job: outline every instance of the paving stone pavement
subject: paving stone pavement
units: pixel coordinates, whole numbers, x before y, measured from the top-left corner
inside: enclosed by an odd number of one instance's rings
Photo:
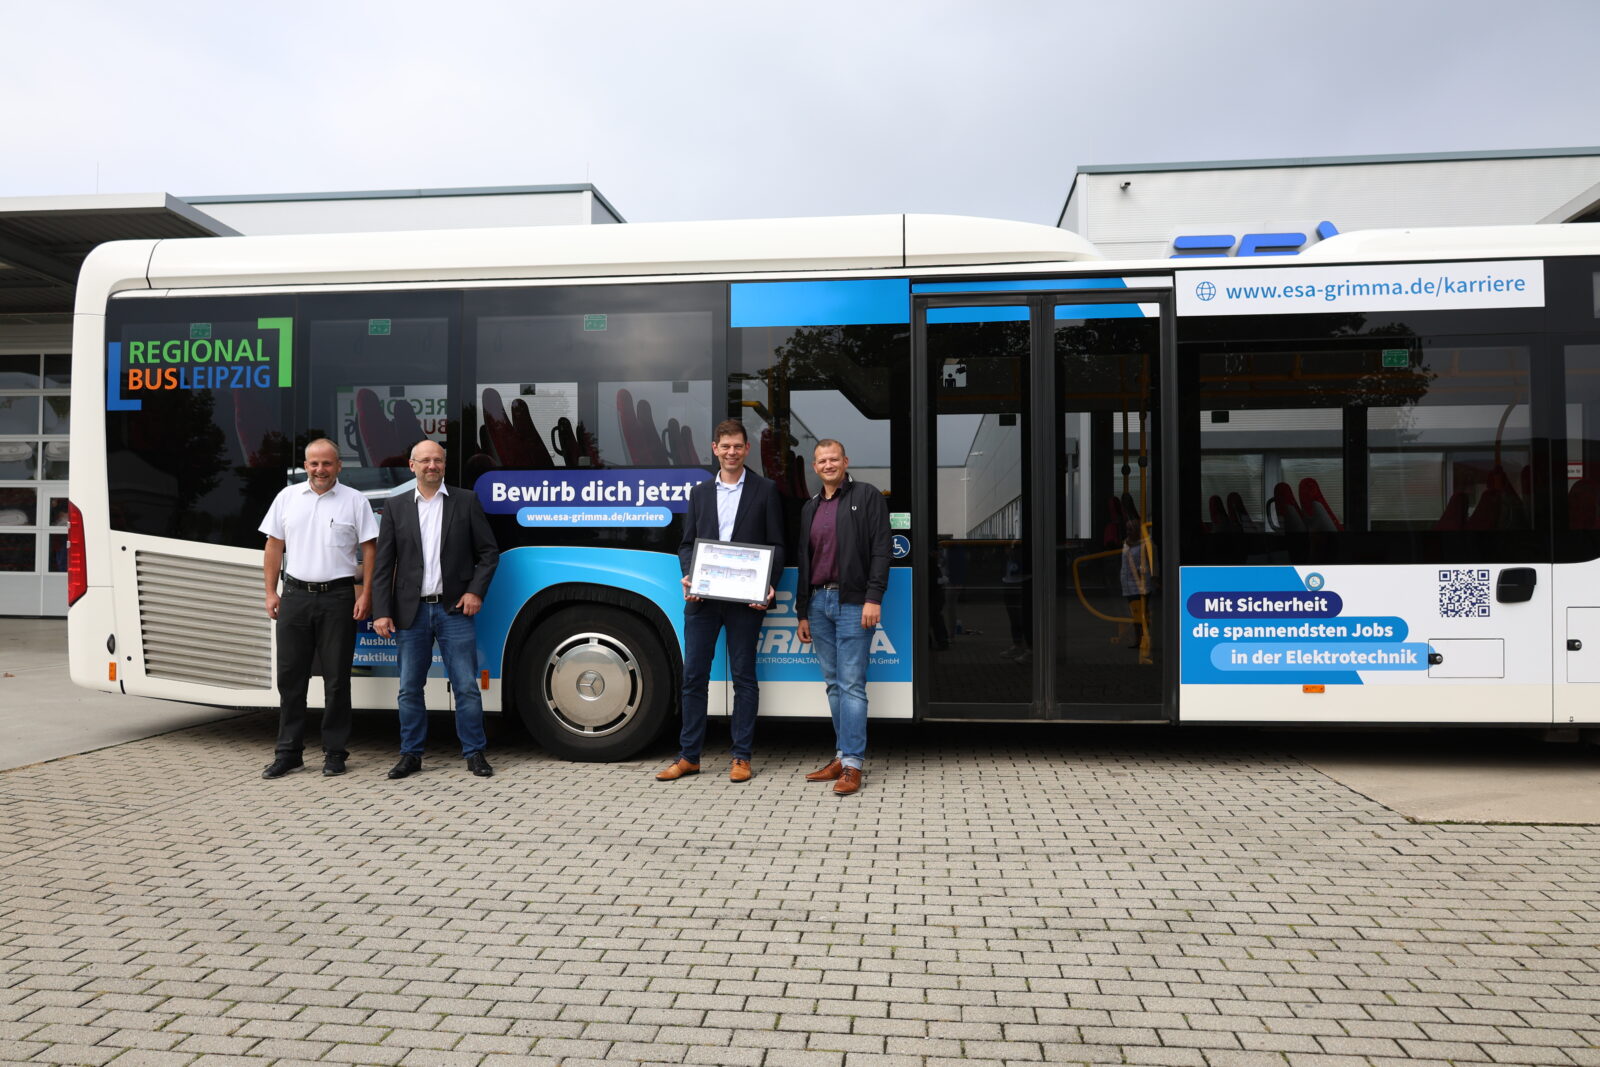
[[[1120,1063],[1210,1067],[1456,1064],[1600,1065],[1600,826],[1414,825],[1249,733],[979,726],[876,730],[864,792],[843,801],[799,778],[825,755],[823,726],[763,723],[754,782],[735,787],[714,757],[700,777],[659,785],[650,774],[671,752],[613,766],[559,763],[526,743],[495,748],[497,777],[476,780],[439,744],[419,777],[387,782],[394,737],[363,719],[348,776],[324,780],[313,767],[273,783],[257,777],[271,750],[272,717],[258,714],[0,774],[0,1061],[63,1064],[367,1064],[409,1067],[617,1062],[782,1065]]]

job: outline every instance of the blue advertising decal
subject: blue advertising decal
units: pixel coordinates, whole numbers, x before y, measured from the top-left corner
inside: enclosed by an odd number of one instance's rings
[[[535,528],[608,527],[663,527],[669,525],[674,515],[686,512],[692,487],[712,476],[701,468],[670,468],[664,469],[602,470],[569,469],[529,471],[521,470],[495,471],[479,476],[474,489],[487,514],[515,514],[520,525]]]
[[[357,623],[356,640],[352,663],[352,676],[357,677],[375,677],[398,678],[397,644],[394,638],[381,638],[372,628],[372,621],[368,619]],[[428,678],[448,678],[441,653],[435,648],[432,652]],[[490,668],[490,661],[480,644],[476,659],[478,672]]]
[[[1294,567],[1210,567],[1182,569],[1181,681],[1186,684],[1362,684],[1362,671],[1427,671],[1429,644],[1407,641],[1409,624],[1397,616],[1343,616],[1344,598],[1327,588],[1320,573],[1304,579]]]
[[[516,654],[505,646],[512,624],[524,604],[538,591],[566,583],[596,584],[627,590],[656,605],[671,625],[681,648],[684,606],[679,558],[674,553],[581,546],[528,546],[504,551],[481,613],[476,618],[480,665],[498,679],[506,656]],[[798,571],[789,566],[777,584],[776,603],[763,622],[757,650],[757,672],[759,680],[822,682],[813,646],[799,641],[794,602]],[[904,567],[892,568],[880,624],[870,645],[869,682],[910,682],[911,678],[911,570]],[[729,678],[725,652],[721,641],[710,671],[712,681],[723,682]]]
[[[797,585],[797,570],[791,567],[786,569],[777,589],[776,606],[765,615],[757,649],[757,675],[760,680],[783,681],[821,681],[820,667],[811,645],[800,641],[794,596]],[[870,642],[868,680],[872,682],[911,682],[911,569],[906,567],[892,567],[889,585],[882,608],[880,623]],[[726,673],[718,675],[714,665],[713,678],[726,677]]]

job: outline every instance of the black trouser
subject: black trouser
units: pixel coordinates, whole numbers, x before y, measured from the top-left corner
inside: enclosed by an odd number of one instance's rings
[[[318,593],[286,587],[281,598],[277,625],[278,659],[277,679],[281,702],[276,755],[300,755],[304,746],[307,690],[315,659],[320,662],[325,697],[321,736],[324,754],[346,758],[351,727],[350,676],[357,624],[353,617],[355,594],[353,587],[348,585]]]
[[[759,696],[756,669],[756,649],[765,612],[731,601],[703,600],[685,607],[684,627],[685,643],[681,705],[680,757],[695,763],[700,762],[707,723],[709,676],[720,630],[727,633],[728,668],[733,682],[734,698],[731,719],[731,757],[748,761],[752,755]]]

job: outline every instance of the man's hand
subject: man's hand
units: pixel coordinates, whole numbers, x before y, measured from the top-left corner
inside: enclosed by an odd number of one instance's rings
[[[753,602],[747,605],[753,609],[764,611],[768,610],[775,594],[774,588],[769,586],[768,594],[766,600],[762,602]]]
[[[798,624],[798,635],[801,642],[807,644],[811,644],[811,633],[808,619],[801,618]]]
[[[462,595],[455,605],[456,610],[469,617],[476,615],[482,608],[482,599],[478,595],[467,592]]]
[[[363,586],[363,591],[356,597],[352,616],[354,620],[359,621],[369,617],[371,609],[371,593]]]
[[[265,594],[265,608],[268,618],[275,621],[278,617],[281,600],[280,594],[273,590],[268,590]]]
[[[684,576],[681,580],[684,593],[684,599],[689,602],[700,602],[701,598],[690,593],[690,581],[688,576]]]
[[[388,639],[394,635],[393,619],[387,616],[374,620],[372,629],[381,638]]]
[[[881,605],[868,602],[863,604],[862,613],[862,626],[865,630],[874,628],[879,624],[881,616]]]

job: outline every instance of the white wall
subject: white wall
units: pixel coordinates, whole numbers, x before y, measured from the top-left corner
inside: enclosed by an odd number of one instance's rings
[[[1299,231],[1314,244],[1316,224],[1331,220],[1341,232],[1361,229],[1540,223],[1600,180],[1600,155],[1561,157],[1432,161],[1310,166],[1079,174],[1063,220],[1112,259],[1166,258],[1175,235]]]

